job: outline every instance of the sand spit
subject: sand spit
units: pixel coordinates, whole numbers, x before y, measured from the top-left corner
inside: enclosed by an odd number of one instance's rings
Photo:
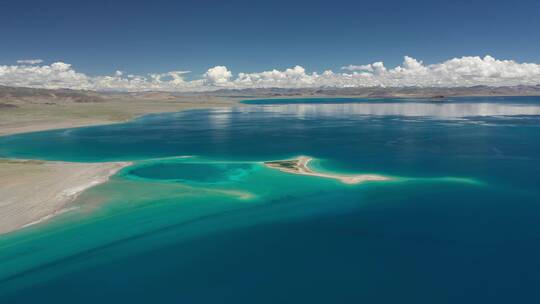
[[[0,234],[2,234],[44,221],[74,208],[68,205],[85,190],[105,182],[113,175],[121,169],[131,164],[127,162],[87,163],[52,162],[29,160],[14,160],[0,159]]]
[[[288,160],[273,161],[269,161],[264,163],[267,167],[279,170],[283,172],[295,174],[314,176],[326,178],[336,179],[344,183],[349,184],[358,184],[363,182],[372,181],[383,181],[391,179],[385,176],[370,174],[352,175],[348,175],[324,173],[316,172],[311,169],[308,165],[313,158],[305,156],[301,156],[294,159]]]

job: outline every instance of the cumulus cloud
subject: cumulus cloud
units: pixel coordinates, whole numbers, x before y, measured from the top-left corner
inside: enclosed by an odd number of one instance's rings
[[[540,84],[540,64],[532,63],[521,63],[511,60],[498,60],[488,55],[483,57],[474,56],[455,58],[443,62],[427,65],[413,57],[405,56],[402,64],[392,68],[387,68],[382,61],[368,64],[343,66],[341,72],[325,71],[323,73],[307,72],[304,67],[297,66],[283,70],[273,70],[251,73],[239,73],[235,76],[226,66],[216,66],[209,69],[198,79],[188,81],[184,77],[189,71],[174,71],[141,75],[127,74],[121,70],[111,75],[90,76],[75,70],[69,63],[57,62],[47,65],[38,60],[19,60],[16,65],[0,65],[0,84],[5,85],[44,88],[60,88],[127,91],[194,91],[213,90],[221,88],[265,88],[270,87],[293,88],[320,87],[365,87],[374,86],[397,87],[409,86],[432,87],[450,87],[484,85],[493,86],[532,85]]]
[[[61,62],[57,62],[50,65],[32,65],[22,64],[10,66],[0,66],[0,84],[12,86],[37,87],[40,88],[83,88],[87,86],[89,82],[89,77],[82,73],[77,72],[71,68],[71,65]]]
[[[364,65],[349,65],[341,67],[342,70],[355,71],[363,71],[372,72],[373,70],[373,68],[371,64],[368,64]]]
[[[351,65],[345,66],[341,68],[342,70],[355,71],[359,71],[367,73],[381,74],[387,71],[385,67],[383,62],[376,62],[374,63],[362,65]],[[406,56],[405,58],[411,58]]]
[[[304,68],[300,66],[295,66],[295,67],[287,69],[283,71],[274,70],[255,73],[239,73],[238,77],[235,81],[235,85],[239,87],[311,87],[315,85],[314,81],[315,81],[318,75],[315,73],[311,74],[307,74]]]
[[[43,62],[43,60],[39,59],[23,59],[21,60],[17,60],[17,64],[26,65],[30,65],[39,64]]]
[[[208,84],[213,85],[219,86],[228,85],[229,81],[232,77],[232,73],[224,66],[215,66],[215,67],[208,69],[208,71],[203,75]]]

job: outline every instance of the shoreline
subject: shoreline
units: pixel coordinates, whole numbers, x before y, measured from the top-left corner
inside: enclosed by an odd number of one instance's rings
[[[0,190],[1,201],[0,202],[0,236],[17,230],[44,222],[58,215],[77,208],[69,205],[86,190],[106,182],[115,174],[122,169],[133,164],[130,162],[80,163],[26,160],[12,160],[0,159],[0,182],[3,186]]]
[[[218,108],[234,106],[245,106],[244,104],[237,102],[229,102],[231,103],[202,104],[198,105],[194,104],[184,105],[179,105],[178,108],[166,109],[161,109],[157,111],[150,110],[139,113],[134,113],[126,114],[130,117],[115,119],[107,119],[102,117],[82,118],[69,117],[58,120],[51,121],[47,118],[43,120],[35,121],[20,121],[10,122],[6,124],[0,124],[1,129],[0,133],[0,137],[28,133],[57,130],[110,125],[126,123],[136,120],[147,115],[181,112],[189,110],[206,109]]]
[[[358,184],[369,181],[389,181],[391,178],[385,176],[372,174],[360,174],[352,175],[336,174],[316,172],[309,168],[309,162],[313,160],[313,158],[305,156],[300,156],[296,158],[287,160],[271,161],[264,162],[264,165],[269,168],[278,170],[287,173],[311,176],[334,179],[338,180],[345,184]]]

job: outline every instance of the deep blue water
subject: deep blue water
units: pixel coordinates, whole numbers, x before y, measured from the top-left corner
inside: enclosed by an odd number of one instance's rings
[[[77,161],[142,160],[141,164],[94,194],[114,193],[114,203],[104,205],[119,211],[96,212],[86,215],[85,225],[59,223],[8,238],[4,242],[19,242],[3,254],[0,245],[0,259],[30,250],[39,251],[51,243],[59,247],[69,244],[59,258],[26,264],[4,276],[0,269],[0,284],[21,286],[0,294],[1,303],[93,303],[98,302],[165,303],[539,303],[540,276],[540,183],[540,98],[463,98],[434,103],[423,101],[315,100],[316,104],[261,101],[259,105],[152,115],[124,124],[32,133],[0,138],[0,156]],[[348,186],[316,178],[289,175],[258,167],[253,161],[281,159],[303,154],[319,159],[317,166],[329,171],[378,173],[398,177],[401,182]],[[174,182],[247,191],[259,197],[252,202],[234,203],[218,196],[206,199],[172,197]],[[151,160],[155,158],[195,155],[212,162],[189,163]],[[130,187],[129,176],[146,180]],[[83,250],[82,239],[96,240]],[[182,212],[195,213],[190,219],[180,218]],[[179,208],[184,200],[192,205]],[[180,238],[187,230],[192,237]],[[105,242],[104,230],[110,234]]]

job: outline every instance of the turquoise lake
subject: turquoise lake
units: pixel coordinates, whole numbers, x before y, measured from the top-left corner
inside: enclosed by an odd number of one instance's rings
[[[540,97],[480,97],[437,99],[273,99],[250,101],[240,106],[148,115],[123,124],[47,131],[0,137],[0,157],[88,162],[131,160],[135,164],[122,170],[107,183],[84,192],[74,203],[75,209],[45,223],[0,236],[0,303],[397,303],[539,303],[540,274]],[[292,158],[301,155],[314,157],[312,167],[318,171],[347,174],[380,174],[393,178],[389,181],[348,185],[332,179],[290,174],[264,167],[264,161]]]

